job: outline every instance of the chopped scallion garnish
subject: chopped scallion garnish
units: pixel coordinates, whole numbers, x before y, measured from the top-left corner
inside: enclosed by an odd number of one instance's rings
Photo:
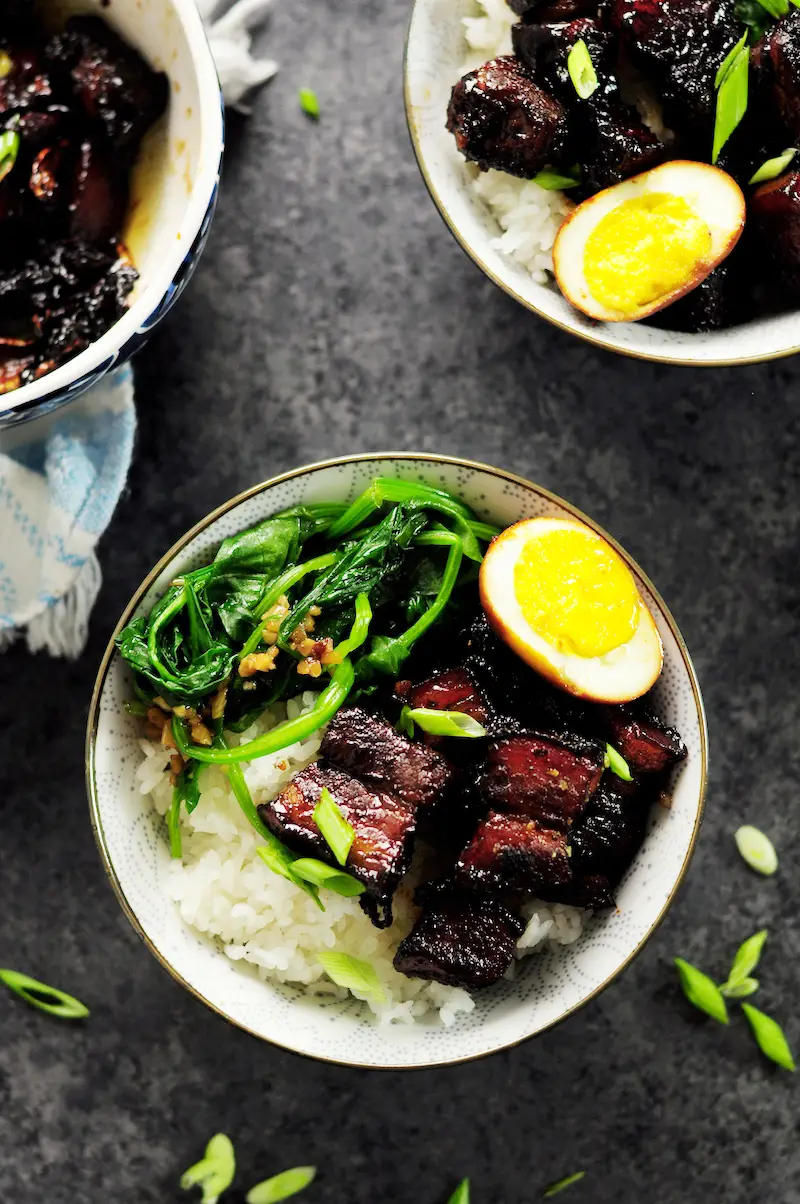
[[[749,180],[751,185],[771,180],[780,176],[793,160],[797,153],[797,147],[788,149],[780,155],[765,161]]]
[[[726,999],[737,1000],[749,997],[759,989],[759,981],[751,977],[746,977],[732,984],[727,983],[720,985],[720,991]]]
[[[188,1169],[181,1178],[180,1185],[183,1190],[188,1190],[198,1185],[202,1191],[202,1204],[216,1204],[220,1197],[232,1184],[235,1172],[235,1157],[233,1145],[227,1135],[219,1133],[213,1136],[207,1145],[203,1159]]]
[[[316,1176],[316,1167],[297,1167],[283,1172],[254,1186],[246,1195],[246,1204],[276,1204],[297,1194],[310,1185]]]
[[[313,814],[313,819],[325,841],[341,866],[345,864],[355,837],[355,830],[345,817],[328,789],[323,788]]]
[[[778,859],[776,851],[771,841],[763,832],[751,825],[744,825],[737,830],[734,837],[740,855],[751,868],[765,876],[770,876],[775,873],[778,867]]]
[[[396,730],[399,734],[403,734],[413,739],[415,731],[414,721],[409,718],[411,708],[407,705],[403,705],[398,721],[396,725]]]
[[[81,1019],[89,1015],[89,1009],[77,999],[56,988],[51,987],[19,972],[8,969],[0,969],[0,981],[21,998],[34,1007],[50,1015],[66,1019]]]
[[[789,10],[789,0],[757,0],[767,13],[775,19],[779,20],[785,16]]]
[[[626,761],[616,749],[611,745],[607,743],[604,761],[604,766],[623,780],[629,782],[633,780],[629,767]]]
[[[470,1204],[470,1183],[468,1178],[464,1178],[449,1199],[448,1204]]]
[[[743,943],[738,950],[731,967],[727,981],[720,985],[720,990],[727,998],[741,998],[753,993],[758,987],[757,981],[749,977],[758,964],[764,944],[768,935],[767,930],[761,930]]]
[[[749,51],[746,32],[726,56],[718,70],[715,79],[715,86],[717,90],[716,113],[712,155],[712,163],[716,165],[721,150],[741,121],[747,108],[748,98]]]
[[[544,1198],[552,1198],[564,1190],[585,1177],[586,1171],[580,1171],[569,1175],[553,1183],[542,1193]]]
[[[471,716],[462,712],[420,708],[412,708],[407,711],[407,718],[424,731],[434,735],[473,738],[479,738],[487,735],[486,729]]]
[[[0,136],[0,182],[11,172],[15,164],[20,146],[20,136],[16,131],[6,130]]]
[[[756,1041],[763,1054],[768,1058],[785,1069],[792,1071],[796,1069],[795,1061],[783,1031],[776,1021],[758,1009],[751,1005],[743,1003],[742,1008],[747,1018]]]
[[[591,96],[598,86],[598,78],[588,49],[584,40],[579,39],[571,48],[567,57],[567,69],[571,80],[579,97],[584,100]]]
[[[13,67],[13,63],[11,58],[6,51],[0,49],[0,79],[6,78],[10,73]]]
[[[275,839],[263,846],[259,846],[256,851],[270,870],[278,874],[302,889],[313,898],[320,910],[325,911],[324,905],[319,897],[318,887],[293,873],[293,864],[295,859],[290,852]]]
[[[544,169],[537,173],[533,178],[533,182],[537,184],[542,188],[546,190],[567,190],[575,187],[580,184],[580,179],[561,174],[555,171]]]
[[[720,990],[710,978],[695,967],[680,958],[675,958],[674,962],[679,974],[682,988],[687,999],[697,1008],[726,1026],[729,1022],[726,1004]]]
[[[299,858],[291,863],[291,872],[306,881],[319,887],[323,887],[345,897],[355,897],[364,893],[365,887],[352,876],[313,858]]]
[[[375,970],[371,963],[344,953],[332,951],[318,953],[318,959],[323,968],[334,983],[378,1003],[386,1001],[386,994]]]
[[[320,106],[318,98],[316,94],[313,90],[306,88],[299,89],[299,100],[300,106],[304,113],[316,120],[320,119]]]

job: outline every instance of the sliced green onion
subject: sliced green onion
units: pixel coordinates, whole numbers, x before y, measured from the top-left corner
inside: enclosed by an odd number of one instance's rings
[[[780,155],[765,161],[749,180],[751,185],[771,180],[780,176],[789,165],[797,153],[797,147],[788,149]]]
[[[400,734],[406,735],[412,740],[415,732],[415,726],[413,721],[410,717],[411,708],[407,705],[403,705],[396,727],[396,731]]]
[[[371,963],[344,953],[331,951],[318,953],[318,960],[332,981],[338,985],[378,1003],[386,1001],[386,994],[375,970]]]
[[[306,88],[301,88],[298,93],[300,106],[303,112],[314,119],[319,120],[321,111],[318,98],[316,94],[313,90]]]
[[[744,825],[737,830],[734,837],[740,855],[751,868],[765,876],[770,876],[775,873],[778,867],[778,859],[776,851],[771,841],[763,832],[751,825]]]
[[[725,998],[734,1000],[747,998],[758,990],[760,985],[758,980],[751,977],[746,977],[733,984],[725,983],[720,986],[720,990]]]
[[[340,865],[344,866],[355,837],[355,830],[345,817],[328,789],[324,787],[313,813],[313,819],[321,834],[336,858]]]
[[[617,776],[623,780],[629,782],[633,780],[628,764],[618,751],[611,745],[607,743],[604,761],[605,767],[609,769]]]
[[[364,893],[366,887],[351,875],[336,869],[314,858],[298,858],[292,862],[292,873],[319,887],[324,887],[344,897],[355,897]]]
[[[778,21],[787,14],[789,10],[789,0],[758,0],[762,8],[774,18]]]
[[[19,972],[8,969],[0,969],[0,981],[21,998],[34,1007],[50,1015],[66,1019],[81,1019],[89,1015],[89,1009],[77,999],[58,989],[49,986]]]
[[[758,1009],[751,1005],[743,1003],[742,1008],[747,1018],[758,1046],[766,1057],[787,1070],[794,1071],[796,1067],[792,1053],[782,1029],[773,1019]]]
[[[736,954],[726,983],[720,987],[724,994],[730,995],[730,990],[747,979],[758,964],[764,944],[768,935],[767,930],[761,930],[745,941],[740,947]]]
[[[468,1178],[464,1178],[449,1199],[448,1204],[470,1204],[470,1183]]]
[[[235,1173],[235,1157],[233,1145],[227,1136],[220,1133],[211,1138],[206,1148],[203,1159],[188,1169],[181,1178],[180,1185],[183,1190],[188,1190],[198,1185],[202,1190],[202,1204],[216,1204],[222,1194],[231,1186]]]
[[[579,39],[570,50],[567,59],[567,69],[571,80],[579,97],[584,100],[591,96],[598,86],[598,78],[588,49],[584,40]]]
[[[254,1186],[246,1195],[246,1204],[276,1204],[293,1196],[302,1191],[312,1183],[316,1175],[316,1167],[298,1167],[286,1171]]]
[[[579,1171],[565,1177],[551,1184],[542,1194],[544,1198],[552,1198],[564,1190],[585,1177],[586,1171]]]
[[[273,838],[268,845],[257,847],[256,852],[271,871],[278,874],[303,890],[312,898],[320,910],[325,911],[324,905],[319,897],[318,886],[306,878],[295,874],[293,868],[296,859],[292,855],[277,839]]]
[[[126,712],[134,716],[141,718],[146,716],[149,708],[147,703],[138,698],[126,700],[123,705]]]
[[[20,144],[20,136],[16,131],[6,130],[0,136],[0,182],[12,171],[16,161]]]
[[[180,788],[176,785],[173,789],[172,801],[166,815],[167,828],[169,837],[170,855],[173,860],[180,860],[182,856],[182,836],[180,824],[180,818],[182,799]]]
[[[536,174],[533,178],[533,182],[546,190],[567,190],[576,187],[581,183],[580,179],[560,174],[554,171],[544,169]]]
[[[372,610],[367,593],[359,593],[355,601],[355,619],[348,637],[337,646],[335,650],[342,658],[349,657],[352,653],[363,645],[367,638],[372,617]]]
[[[485,737],[487,733],[486,729],[471,716],[462,712],[422,708],[412,708],[407,711],[406,719],[417,725],[424,731],[434,735],[473,738]]]
[[[13,63],[11,58],[6,51],[0,50],[0,79],[4,79],[10,74],[13,67]]]
[[[712,163],[716,164],[721,150],[741,121],[747,109],[748,96],[749,49],[747,45],[747,36],[746,32],[738,43],[732,49],[720,65],[715,80],[717,91],[716,112],[712,156]]]
[[[709,977],[681,958],[675,958],[674,962],[679,974],[682,988],[687,999],[697,1008],[723,1024],[728,1024],[729,1020],[725,1001],[718,987]]]

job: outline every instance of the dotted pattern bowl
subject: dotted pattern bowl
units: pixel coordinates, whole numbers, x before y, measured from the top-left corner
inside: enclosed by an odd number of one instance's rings
[[[91,816],[99,849],[114,889],[132,924],[155,956],[188,989],[224,1017],[257,1036],[294,1051],[330,1061],[368,1067],[421,1067],[464,1061],[513,1045],[557,1023],[605,988],[643,946],[667,910],[688,865],[700,824],[706,779],[707,737],[701,697],[691,662],[673,619],[641,570],[623,552],[656,619],[665,647],[665,669],[657,687],[659,711],[682,732],[690,753],[672,782],[673,808],[655,808],[645,843],[618,891],[618,911],[595,920],[576,944],[527,958],[513,982],[505,982],[477,996],[477,1009],[448,1029],[432,1023],[409,1026],[375,1026],[358,1003],[323,1002],[304,998],[302,992],[264,984],[241,963],[234,965],[214,943],[187,929],[165,890],[170,858],[163,823],[138,791],[133,777],[140,758],[137,722],[122,710],[130,691],[128,671],[110,642],[99,672],[89,717],[86,760]],[[322,500],[351,501],[376,475],[391,475],[444,487],[462,497],[482,519],[504,526],[523,518],[543,514],[585,516],[547,491],[501,470],[451,458],[409,454],[354,457],[299,469],[240,495],[204,519],[166,554],[132,598],[117,630],[135,614],[148,610],[174,577],[210,559],[223,539],[290,505]]]
[[[50,374],[0,398],[0,429],[54,411],[94,385],[110,370],[129,359],[146,341],[159,321],[169,312],[190,279],[205,244],[215,208],[224,140],[223,108],[216,70],[195,0],[117,0],[109,7],[105,0],[50,0],[45,10],[57,23],[74,13],[98,12],[131,44],[154,66],[168,74],[171,86],[169,110],[146,137],[131,181],[131,201],[124,236],[140,275],[127,312],[97,342]]]
[[[496,222],[472,188],[465,164],[444,124],[451,89],[461,75],[467,50],[463,35],[462,18],[480,15],[476,0],[415,0],[409,25],[405,63],[405,97],[408,126],[420,170],[434,202],[457,241],[489,278],[522,304],[561,329],[605,349],[652,361],[697,366],[721,366],[768,360],[800,351],[796,312],[758,318],[730,329],[702,334],[677,333],[641,323],[597,323],[571,307],[554,284],[543,285],[534,281],[529,272],[491,245],[501,232]]]

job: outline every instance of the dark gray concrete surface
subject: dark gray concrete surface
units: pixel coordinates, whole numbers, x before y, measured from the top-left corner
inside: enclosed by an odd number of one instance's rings
[[[239,1189],[290,1164],[316,1162],[321,1172],[308,1204],[441,1204],[462,1175],[472,1176],[474,1204],[531,1204],[550,1180],[580,1168],[589,1175],[563,1199],[601,1204],[796,1204],[800,1199],[797,1082],[761,1060],[739,1015],[727,1031],[693,1012],[677,992],[670,958],[681,954],[721,977],[740,941],[763,925],[770,929],[758,1002],[783,1021],[797,1046],[798,917],[800,590],[797,568],[799,360],[729,371],[675,371],[616,358],[575,342],[523,311],[486,281],[451,240],[421,185],[407,138],[401,103],[401,56],[407,5],[365,0],[279,0],[268,41],[283,67],[246,122],[233,121],[222,201],[206,256],[178,311],[137,360],[140,434],[128,491],[101,546],[105,580],[85,655],[75,665],[31,657],[19,646],[2,660],[3,755],[0,759],[0,965],[13,965],[74,991],[94,1009],[83,1027],[60,1025],[0,994],[0,1199],[6,1204],[167,1204],[183,1198],[176,1181],[215,1130],[229,1132],[240,1156]],[[83,727],[96,666],[119,611],[160,553],[213,506],[268,475],[329,455],[387,448],[433,450],[483,459],[533,478],[581,506],[609,528],[646,567],[674,610],[696,660],[710,717],[712,773],[706,823],[688,880],[662,928],[630,970],[596,1002],[543,1039],[477,1064],[425,1073],[365,1073],[307,1062],[260,1044],[211,1015],[170,979],[135,937],[106,883],[89,828],[83,785]],[[737,857],[731,833],[746,820],[773,833],[782,858],[777,878],[758,880]],[[314,126],[297,110],[297,88],[316,87],[324,119]]]

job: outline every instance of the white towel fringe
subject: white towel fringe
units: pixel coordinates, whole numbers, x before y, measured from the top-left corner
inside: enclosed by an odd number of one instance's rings
[[[245,113],[249,111],[241,100],[249,91],[265,82],[275,74],[278,68],[274,61],[267,59],[255,59],[251,52],[252,39],[250,30],[261,22],[273,0],[238,0],[216,20],[213,15],[220,9],[220,0],[198,0],[198,7],[207,24],[207,33],[227,104]]]
[[[43,650],[52,656],[76,660],[83,650],[87,641],[89,619],[102,584],[102,573],[96,556],[93,551],[87,558],[69,590],[58,601],[33,619],[26,629],[27,643],[31,652],[35,653]]]

